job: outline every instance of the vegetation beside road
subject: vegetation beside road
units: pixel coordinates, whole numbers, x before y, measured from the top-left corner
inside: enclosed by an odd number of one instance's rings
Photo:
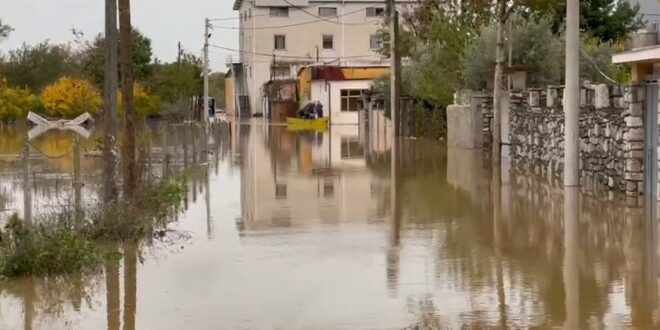
[[[497,27],[499,21],[498,10],[503,6],[511,13],[506,20],[504,44],[505,66],[511,65],[527,72],[527,86],[542,87],[549,84],[562,84],[564,77],[564,40],[565,2],[559,1],[520,0],[470,1],[423,0],[413,11],[402,13],[399,41],[402,57],[407,59],[402,68],[402,96],[413,100],[416,109],[422,106],[426,111],[425,118],[445,118],[446,107],[452,103],[454,92],[466,89],[493,93],[493,80],[496,65]],[[625,50],[626,36],[643,25],[638,7],[626,2],[611,0],[581,0],[581,78],[596,83],[624,83],[629,80],[627,67],[611,64],[611,54]],[[375,86],[376,92],[389,95],[389,77],[384,77]],[[389,30],[385,25],[381,31],[384,42],[381,52],[389,56]],[[433,132],[432,138],[444,134],[442,122]],[[385,96],[386,108],[389,108],[389,97]],[[439,116],[434,111],[442,112]]]
[[[139,192],[134,199],[114,206],[106,204],[91,205],[81,210],[66,206],[59,212],[34,219],[33,223],[28,223],[14,214],[0,233],[0,276],[7,277],[38,275],[56,275],[70,273],[94,271],[107,260],[122,257],[117,253],[106,253],[102,247],[109,242],[124,242],[135,243],[148,238],[160,238],[167,234],[167,225],[171,222],[187,191],[181,180],[171,179],[153,179],[141,185]]]
[[[101,95],[103,90],[105,57],[105,38],[100,34],[88,41],[83,32],[74,30],[73,37],[75,41],[64,44],[55,44],[45,41],[35,45],[24,45],[5,54],[0,53],[0,122],[12,122],[24,118],[29,111],[52,117],[63,118],[71,118],[85,111],[95,114],[100,114],[102,109]],[[143,116],[155,117],[173,115],[171,112],[184,112],[183,106],[190,97],[197,95],[202,88],[202,59],[182,50],[176,62],[164,63],[153,57],[150,39],[134,28],[132,38],[132,67],[136,85],[134,89],[137,113]],[[216,97],[219,107],[223,107],[224,97],[224,75],[216,74],[211,77],[211,94]],[[10,38],[12,29],[0,21],[0,42],[5,38]]]

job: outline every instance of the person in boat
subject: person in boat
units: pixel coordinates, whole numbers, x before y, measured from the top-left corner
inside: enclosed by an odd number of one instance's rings
[[[308,119],[312,118],[314,110],[315,104],[310,102],[303,107],[297,111],[298,118],[304,119]]]
[[[321,102],[320,101],[316,101],[314,109],[315,117],[316,118],[323,118],[324,114],[323,113],[323,106]]]

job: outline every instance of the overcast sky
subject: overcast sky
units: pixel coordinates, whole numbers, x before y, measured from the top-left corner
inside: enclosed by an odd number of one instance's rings
[[[74,41],[70,29],[75,28],[84,32],[86,38],[91,38],[104,30],[104,0],[0,0],[0,18],[4,24],[10,24],[14,29],[9,38],[0,43],[0,52],[19,47],[23,43],[33,44],[48,39],[57,43]],[[185,50],[200,55],[203,44],[204,17],[221,18],[238,16],[232,9],[233,0],[132,0],[132,24],[151,39],[154,56],[163,61],[171,61],[177,57],[177,42],[181,41]],[[211,43],[234,49],[238,48],[238,30],[217,30],[212,33]],[[231,52],[211,48],[210,53],[212,69],[224,71],[225,58]],[[237,26],[238,20],[222,21],[222,26]]]

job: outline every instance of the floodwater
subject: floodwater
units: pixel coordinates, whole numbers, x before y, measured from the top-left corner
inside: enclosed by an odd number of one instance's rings
[[[290,133],[285,127],[264,125],[258,121],[227,124],[221,132],[213,135],[208,161],[192,156],[195,146],[183,147],[181,135],[154,136],[154,149],[174,141],[175,162],[196,164],[202,169],[188,181],[191,192],[174,228],[181,237],[146,245],[117,247],[125,253],[119,266],[108,265],[102,274],[41,279],[22,279],[0,282],[0,329],[435,329],[458,328],[659,328],[656,222],[640,208],[626,206],[626,197],[614,194],[585,194],[565,189],[548,179],[511,172],[506,166],[493,173],[477,151],[447,149],[443,144],[421,140],[402,140],[397,164],[392,167],[387,129],[366,131],[352,126],[333,127],[330,133]],[[65,157],[33,160],[33,213],[47,212],[48,206],[70,195],[72,163]],[[11,159],[21,156],[22,135],[0,131],[1,180],[3,215],[24,211],[21,162]],[[33,143],[42,151],[58,155],[71,149],[70,134],[56,133]],[[88,156],[83,159],[84,198],[95,195],[98,159]],[[152,156],[157,171],[159,153]],[[92,139],[82,142],[92,148]]]

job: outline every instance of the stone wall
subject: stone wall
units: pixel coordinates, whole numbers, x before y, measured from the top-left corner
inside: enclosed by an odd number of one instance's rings
[[[589,190],[615,190],[625,192],[630,196],[638,196],[643,190],[643,160],[644,136],[642,116],[642,105],[643,97],[641,88],[634,86],[626,87],[624,91],[617,87],[585,84],[581,90],[579,131],[580,143],[580,170],[582,187]],[[531,89],[525,92],[511,95],[509,116],[512,168],[523,169],[533,173],[560,177],[563,171],[564,132],[563,87],[552,86],[546,89]],[[483,109],[483,116],[488,116],[488,109]]]

